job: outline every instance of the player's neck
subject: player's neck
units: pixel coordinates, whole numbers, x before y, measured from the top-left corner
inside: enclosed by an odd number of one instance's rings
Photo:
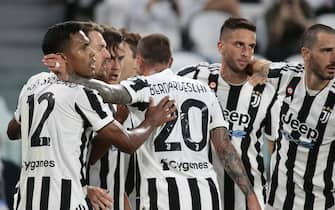
[[[306,71],[305,76],[305,83],[307,88],[311,90],[321,90],[327,86],[330,80],[326,80],[322,79],[313,73],[308,71]]]
[[[164,64],[154,64],[156,65],[152,65],[150,66],[148,65],[143,72],[143,75],[146,76],[161,72],[162,71],[168,68],[169,68],[169,66]]]
[[[237,72],[233,71],[227,67],[223,68],[222,67],[220,74],[221,72],[221,77],[227,82],[230,84],[235,85],[239,85],[245,83],[247,81],[248,75],[244,72]]]

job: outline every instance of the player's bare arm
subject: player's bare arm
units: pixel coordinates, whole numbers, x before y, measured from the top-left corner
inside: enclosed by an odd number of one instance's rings
[[[229,175],[240,188],[247,198],[249,210],[253,209],[261,209],[254,192],[253,187],[250,182],[247,175],[246,171],[240,158],[237,152],[234,147],[231,143],[228,134],[227,130],[224,128],[216,128],[211,131],[211,138],[219,158],[224,167],[226,171]]]
[[[90,159],[90,163],[92,164],[103,156],[103,155],[109,147],[112,144],[116,146],[121,150],[128,153],[133,153],[136,149],[142,145],[156,127],[161,125],[167,122],[175,119],[176,117],[173,113],[175,112],[176,108],[174,100],[170,100],[168,96],[165,96],[155,107],[150,99],[150,103],[146,113],[145,114],[145,119],[139,126],[134,129],[130,130],[125,130],[120,123],[115,120],[107,126],[100,130],[99,130],[95,140],[99,140],[95,143],[98,145],[92,147],[92,151]]]
[[[15,118],[14,118],[9,122],[7,130],[7,136],[8,136],[10,140],[16,140],[21,138],[21,125],[17,122]]]
[[[69,74],[69,81],[75,83],[83,85],[89,88],[97,90],[100,94],[104,100],[105,103],[122,104],[129,104],[131,101],[131,97],[126,89],[121,85],[116,84],[112,85],[110,85],[101,81],[93,79],[89,79],[79,76],[75,74]]]

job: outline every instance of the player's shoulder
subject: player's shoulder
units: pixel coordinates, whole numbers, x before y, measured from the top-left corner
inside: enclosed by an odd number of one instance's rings
[[[269,77],[277,77],[284,74],[297,76],[302,75],[302,74],[304,71],[304,66],[302,63],[296,62],[274,62],[270,64],[269,69]]]
[[[205,74],[209,75],[210,74],[218,74],[220,70],[221,66],[221,64],[220,63],[216,63],[200,62],[201,63],[186,66],[177,71],[177,75],[182,76],[192,75],[193,76],[200,73],[205,75]]]
[[[330,92],[333,92],[331,93],[335,94],[335,78],[331,80],[330,83],[331,83]]]

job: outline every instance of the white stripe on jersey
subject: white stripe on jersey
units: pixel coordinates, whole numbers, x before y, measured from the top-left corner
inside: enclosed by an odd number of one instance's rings
[[[177,185],[174,180],[193,178],[211,178],[212,194],[219,194],[216,189],[216,174],[209,159],[210,144],[209,139],[209,131],[218,127],[228,127],[222,116],[216,113],[221,113],[221,109],[217,100],[207,85],[201,83],[190,79],[176,76],[169,68],[159,73],[146,77],[138,77],[134,79],[120,82],[131,95],[133,103],[129,110],[139,119],[143,119],[143,115],[149,101],[149,96],[153,97],[155,104],[163,97],[168,95],[176,101],[177,110],[176,113],[178,117],[173,121],[169,122],[158,128],[142,146],[137,151],[139,167],[141,174],[141,202],[148,199],[146,194],[142,194],[143,187],[151,186],[151,189],[157,189],[157,193],[152,193],[152,196],[157,195],[164,196],[166,200],[169,192],[164,188],[168,186],[160,184],[156,185],[156,180],[165,180],[171,185],[170,195],[176,195],[176,185],[180,196],[192,196],[184,194],[189,191],[185,184],[181,185]],[[221,203],[219,198],[213,201],[218,207]],[[163,208],[175,209],[172,203]],[[199,188],[201,195],[204,188]],[[148,180],[150,180],[150,184],[148,186]],[[150,190],[150,192],[154,192],[156,190]],[[190,209],[189,205],[188,207],[183,209]],[[204,202],[200,205],[206,205]]]
[[[193,178],[171,177],[164,178],[158,178],[142,179],[141,184],[143,185],[141,188],[141,194],[140,209],[164,210],[181,209],[188,210],[186,209],[199,210],[217,210],[221,209],[220,203],[218,201],[220,196],[217,188],[216,190],[216,186],[218,186],[216,179],[208,178]]]
[[[269,85],[263,86],[258,86],[254,87],[247,82],[242,85],[231,85],[224,80],[220,75],[221,64],[216,64],[201,63],[181,70],[177,74],[186,77],[196,79],[207,84],[215,93],[223,109],[223,114],[225,118],[229,123],[230,134],[232,142],[241,158],[247,171],[249,178],[254,186],[255,192],[262,206],[264,206],[266,193],[265,191],[266,179],[262,150],[263,144],[263,130],[268,131],[265,133],[270,139],[275,139],[277,126],[276,119],[271,120],[271,116],[268,109],[271,105],[272,100],[275,94],[274,88]],[[213,161],[215,167],[219,174],[225,174],[225,176],[218,176],[222,198],[225,209],[246,209],[245,202],[245,196],[240,190],[224,172],[219,160],[215,154]]]
[[[280,111],[280,132],[279,139],[276,143],[276,150],[272,160],[272,177],[268,201],[271,206],[281,209],[326,209],[334,207],[335,190],[334,185],[335,177],[334,173],[335,149],[335,121],[334,106],[335,102],[334,79],[322,90],[317,95],[313,96],[308,95],[304,78],[305,74],[301,65],[285,65],[281,67],[276,64],[275,73],[271,70],[269,74],[272,78],[270,80],[277,88],[278,92],[278,96],[282,101],[282,105]]]
[[[20,178],[20,201],[18,209],[28,209],[38,210],[43,203],[42,209],[47,209],[47,207],[55,209],[88,209],[85,198],[87,194],[83,188],[87,183],[86,173],[87,155],[87,147],[92,136],[92,132],[100,129],[113,121],[113,117],[107,105],[102,102],[102,98],[94,91],[87,89],[82,86],[58,80],[54,74],[50,73],[40,73],[30,78],[22,90],[20,96],[18,106],[16,113],[21,119],[22,149],[22,166]]]

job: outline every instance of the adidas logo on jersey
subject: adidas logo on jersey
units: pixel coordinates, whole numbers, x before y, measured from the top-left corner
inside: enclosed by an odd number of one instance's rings
[[[236,124],[234,123],[237,123],[239,125],[247,126],[250,120],[250,116],[247,114],[240,113],[236,111],[231,111],[224,109],[223,111],[223,115],[224,119],[230,123]]]
[[[284,123],[289,125],[292,129],[298,131],[298,133],[302,135],[306,135],[306,138],[315,140],[317,138],[319,134],[317,130],[312,128],[308,127],[306,123],[302,123],[298,120],[297,119],[293,119],[293,113],[288,114],[290,115],[282,115],[281,119]]]

